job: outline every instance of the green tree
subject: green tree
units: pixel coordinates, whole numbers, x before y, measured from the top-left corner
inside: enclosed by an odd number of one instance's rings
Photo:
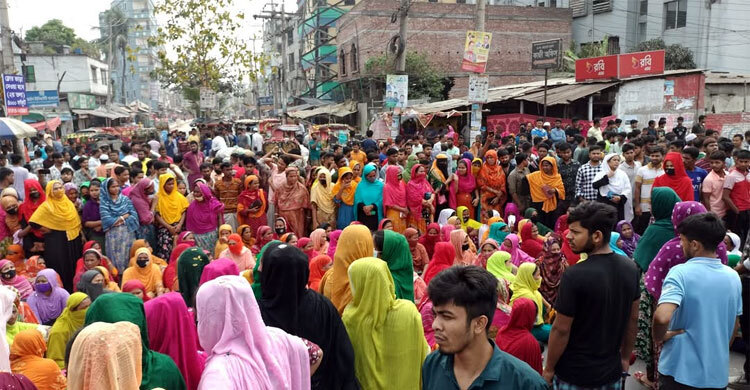
[[[70,46],[72,51],[79,49],[83,53],[95,58],[99,58],[101,54],[96,44],[87,41],[77,36],[72,28],[65,26],[60,19],[51,19],[41,26],[35,26],[28,30],[25,36],[25,40],[29,42],[41,42],[45,44],[45,52],[48,54],[62,53],[62,46]]]
[[[606,35],[601,41],[597,41],[587,44],[582,44],[578,51],[576,51],[576,43],[571,40],[571,47],[563,54],[563,71],[572,72],[575,70],[575,63],[577,59],[596,57],[609,55],[609,39]]]
[[[446,98],[446,86],[450,84],[450,80],[428,60],[426,54],[415,52],[407,52],[405,73],[409,75],[409,98],[422,98],[427,97],[437,99],[442,99]],[[365,74],[385,80],[386,74],[395,74],[395,62],[393,57],[389,57],[384,55],[369,58],[365,64]]]
[[[642,51],[665,50],[665,70],[690,69],[694,69],[696,66],[692,51],[684,46],[678,44],[666,45],[662,38],[658,38],[642,42],[641,42],[634,51]]]

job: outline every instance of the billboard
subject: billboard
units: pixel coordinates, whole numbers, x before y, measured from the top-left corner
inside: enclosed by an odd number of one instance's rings
[[[559,69],[561,64],[562,43],[562,39],[553,39],[544,41],[532,42],[531,57],[531,61],[532,69]]]
[[[386,80],[386,95],[384,100],[386,108],[392,108],[396,107],[401,108],[406,108],[408,104],[408,75],[392,75],[388,74]]]
[[[601,79],[608,79],[617,78],[618,74],[618,55],[611,55],[609,56],[595,57],[576,60],[575,67],[575,78],[577,82],[581,81]]]
[[[97,109],[96,98],[94,95],[81,94],[77,93],[68,93],[68,99],[69,105],[71,109]]]
[[[486,69],[491,44],[492,34],[488,32],[472,31],[467,31],[464,49],[464,53],[462,61],[461,70],[478,73],[484,73]]]
[[[59,96],[57,90],[45,90],[41,91],[27,91],[26,94],[27,102],[29,107],[32,108],[50,107],[51,108],[58,107],[59,103]]]
[[[619,78],[623,78],[642,75],[659,74],[663,74],[665,69],[665,50],[658,50],[656,51],[651,51],[622,54],[619,55]]]
[[[16,116],[27,115],[29,112],[26,96],[26,89],[25,80],[22,75],[4,74],[3,73],[2,78],[5,112],[7,116]]]

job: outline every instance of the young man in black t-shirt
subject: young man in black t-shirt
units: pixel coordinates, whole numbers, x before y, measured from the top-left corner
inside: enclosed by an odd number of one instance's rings
[[[611,206],[596,202],[584,202],[569,213],[568,223],[570,231],[566,238],[574,253],[587,253],[588,259],[567,269],[562,278],[555,306],[557,315],[549,337],[547,361],[543,372],[545,380],[556,388],[564,389],[593,388],[612,390],[622,390],[622,374],[629,370],[629,359],[636,338],[639,296],[639,272],[634,262],[626,257],[613,253],[609,245],[611,232],[617,220],[617,211]]]

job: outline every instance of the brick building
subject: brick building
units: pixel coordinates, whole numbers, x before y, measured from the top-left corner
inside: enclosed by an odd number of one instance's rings
[[[570,8],[526,7],[487,4],[486,9],[485,30],[493,33],[491,51],[486,72],[490,77],[490,87],[538,80],[543,78],[543,71],[532,71],[530,63],[531,42],[548,39],[563,38],[563,49],[570,46],[572,17]],[[338,21],[338,49],[339,81],[356,88],[349,88],[355,100],[372,103],[382,99],[382,86],[363,81],[368,75],[363,74],[368,59],[385,53],[388,40],[398,32],[399,22],[391,23],[391,17],[399,9],[399,0],[362,0]],[[409,8],[407,35],[407,51],[416,51],[422,53],[454,82],[449,97],[467,96],[468,73],[460,70],[466,31],[474,29],[476,6],[471,4],[420,2],[414,1]]]

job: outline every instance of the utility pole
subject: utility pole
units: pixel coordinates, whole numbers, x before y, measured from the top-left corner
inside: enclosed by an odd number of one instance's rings
[[[260,99],[260,95],[259,84],[258,80],[263,69],[256,68],[256,61],[253,61],[253,72],[255,76],[254,86],[256,111],[257,119],[261,119]],[[252,39],[253,45],[253,54],[256,58],[255,51],[256,50],[255,41],[256,39],[254,35]]]
[[[270,34],[270,40],[272,44],[272,51],[276,50],[276,37],[281,36],[282,40],[281,66],[278,74],[274,76],[273,91],[274,89],[274,109],[278,108],[277,102],[281,102],[282,111],[286,114],[286,105],[285,92],[282,80],[287,79],[283,76],[286,71],[286,41],[284,36],[285,32],[286,21],[291,18],[294,14],[285,14],[283,4],[281,12],[276,12],[274,3],[272,2],[265,5],[271,5],[271,11],[261,11],[265,14],[252,15],[254,19],[265,19],[269,20]],[[277,19],[281,19],[281,29],[277,24]],[[264,32],[264,39],[267,37]],[[269,15],[264,13],[271,13]]]
[[[407,30],[407,21],[408,11],[410,4],[410,0],[401,0],[401,5],[399,11],[399,41],[402,47],[396,62],[396,73],[401,74],[405,74],[406,60],[406,56],[407,36],[406,38]]]
[[[281,3],[281,28],[280,35],[282,43],[281,64],[281,70],[279,75],[280,79],[280,92],[282,115],[286,116],[287,110],[286,84],[287,66],[287,38],[288,36],[286,26],[286,14],[284,10],[284,2]]]
[[[112,65],[113,45],[113,41],[112,43],[113,37],[112,32],[113,28],[111,20],[108,20],[109,28],[109,33],[108,38],[109,42],[108,47],[107,63],[108,67],[107,72],[107,81],[106,79],[107,87],[107,107],[111,107],[112,95],[112,88],[110,80],[111,78],[111,71],[113,64]]]
[[[2,47],[2,54],[0,57],[0,71],[3,73],[15,73],[14,57],[13,52],[11,32],[8,11],[8,0],[0,0],[0,31]]]
[[[485,13],[486,0],[476,0],[476,11],[475,30],[484,32],[485,28]]]

